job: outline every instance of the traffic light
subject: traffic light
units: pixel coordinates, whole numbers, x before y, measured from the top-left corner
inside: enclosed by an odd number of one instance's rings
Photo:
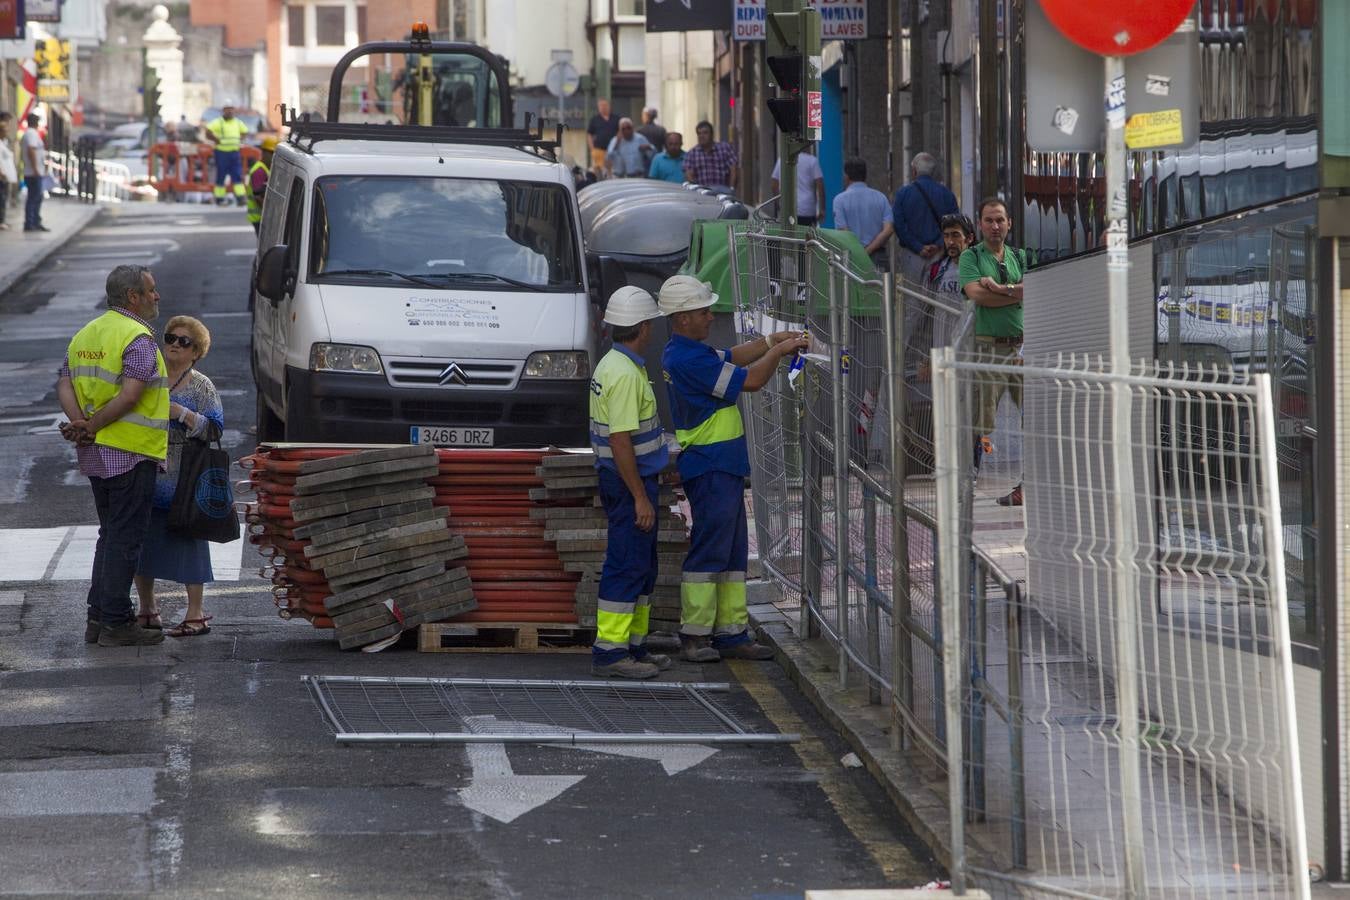
[[[820,13],[803,3],[797,9],[788,11],[781,8],[796,5],[790,0],[773,4],[767,17],[766,61],[779,95],[767,100],[770,113],[782,134],[801,142],[808,142],[819,138],[820,71]]]
[[[152,66],[146,66],[143,70],[143,113],[147,121],[151,123],[158,121],[161,115],[161,96],[159,90],[159,81],[157,72]]]
[[[804,119],[802,81],[804,58],[799,54],[771,56],[766,59],[780,95],[767,100],[769,111],[779,129],[788,135],[801,136]]]

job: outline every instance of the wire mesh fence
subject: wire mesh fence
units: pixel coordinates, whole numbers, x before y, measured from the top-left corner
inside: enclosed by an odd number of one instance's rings
[[[1296,740],[1274,426],[1267,376],[1153,365],[1116,375],[1082,358],[1001,362],[978,349],[968,357],[946,350],[934,361],[942,629],[962,639],[945,645],[948,728],[961,730],[961,741],[949,743],[949,761],[964,774],[953,793],[954,845],[978,847],[988,858],[967,866],[974,879],[994,888],[1074,896],[1307,896],[1306,847]],[[995,497],[1013,478],[1020,482],[1025,504],[1024,548],[1005,559],[1018,567],[1001,590],[989,590],[989,571],[968,562],[991,530],[1017,535]],[[1017,415],[1005,398],[1020,392],[1023,452],[977,472],[973,465],[991,390],[1004,392],[1002,415]],[[1111,417],[1116,394],[1129,406],[1129,431],[1117,435]],[[1121,440],[1129,442],[1126,472],[1112,468],[1112,449]],[[1122,531],[1117,513],[1134,523]]]
[[[786,743],[798,741],[798,735],[755,731],[743,724],[719,697],[729,690],[728,684],[679,682],[628,684],[587,681],[404,677],[303,676],[312,698],[340,742],[464,743],[483,742],[573,743],[580,740],[592,743]]]
[[[1026,365],[1018,346],[974,337],[964,299],[882,281],[826,235],[763,224],[734,236],[731,258],[741,336],[801,328],[813,337],[804,359],[744,403],[754,462],[753,505],[760,560],[800,611],[799,634],[825,637],[838,652],[841,683],[866,684],[874,702],[889,702],[903,743],[962,775],[937,786],[953,800],[953,879],[1013,896],[1307,895],[1303,824],[1295,735],[1274,420],[1267,377],[1239,375],[1233,366],[1155,366],[1116,376],[1083,359],[1057,358]],[[1129,481],[1112,479],[1112,398],[1119,392],[1129,407]],[[1138,533],[1118,566],[1121,533]]]

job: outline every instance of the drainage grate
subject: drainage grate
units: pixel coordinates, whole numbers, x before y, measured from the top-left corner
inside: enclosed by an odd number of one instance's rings
[[[647,743],[792,743],[800,740],[797,734],[754,733],[710,695],[728,692],[726,683],[621,683],[574,681],[394,677],[302,676],[339,743],[386,742]]]

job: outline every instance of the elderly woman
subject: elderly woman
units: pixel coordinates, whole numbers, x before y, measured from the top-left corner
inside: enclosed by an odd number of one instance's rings
[[[153,504],[151,523],[144,543],[135,580],[140,603],[138,621],[143,628],[163,628],[154,591],[155,579],[185,584],[189,604],[183,620],[165,633],[173,638],[208,634],[210,617],[203,614],[204,585],[214,579],[207,541],[176,534],[167,528],[168,515],[176,489],[183,449],[187,440],[217,441],[223,431],[223,408],[213,382],[194,368],[210,348],[210,333],[196,317],[176,316],[169,320],[164,329],[164,355],[170,392],[170,427],[166,470],[158,476]]]

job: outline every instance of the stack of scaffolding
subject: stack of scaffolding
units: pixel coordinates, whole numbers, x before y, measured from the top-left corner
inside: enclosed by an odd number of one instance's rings
[[[599,485],[593,452],[580,452],[546,457],[536,472],[544,486],[529,491],[531,499],[548,504],[531,510],[530,516],[544,523],[543,537],[553,544],[565,570],[581,576],[573,594],[577,621],[594,625],[600,576],[606,552],[608,523],[599,496]],[[651,630],[677,630],[680,616],[680,572],[688,547],[685,519],[673,508],[677,500],[672,488],[662,485],[657,511],[659,569],[657,583],[651,602]]]
[[[330,593],[323,601],[343,650],[394,637],[425,622],[445,620],[476,607],[467,569],[449,565],[467,555],[464,539],[447,531],[444,508],[433,505],[434,490],[425,483],[438,472],[438,458],[431,447],[412,446],[360,452],[345,456],[305,461],[299,465],[290,510],[295,521],[294,538],[308,542],[302,552],[311,569],[322,574]]]

